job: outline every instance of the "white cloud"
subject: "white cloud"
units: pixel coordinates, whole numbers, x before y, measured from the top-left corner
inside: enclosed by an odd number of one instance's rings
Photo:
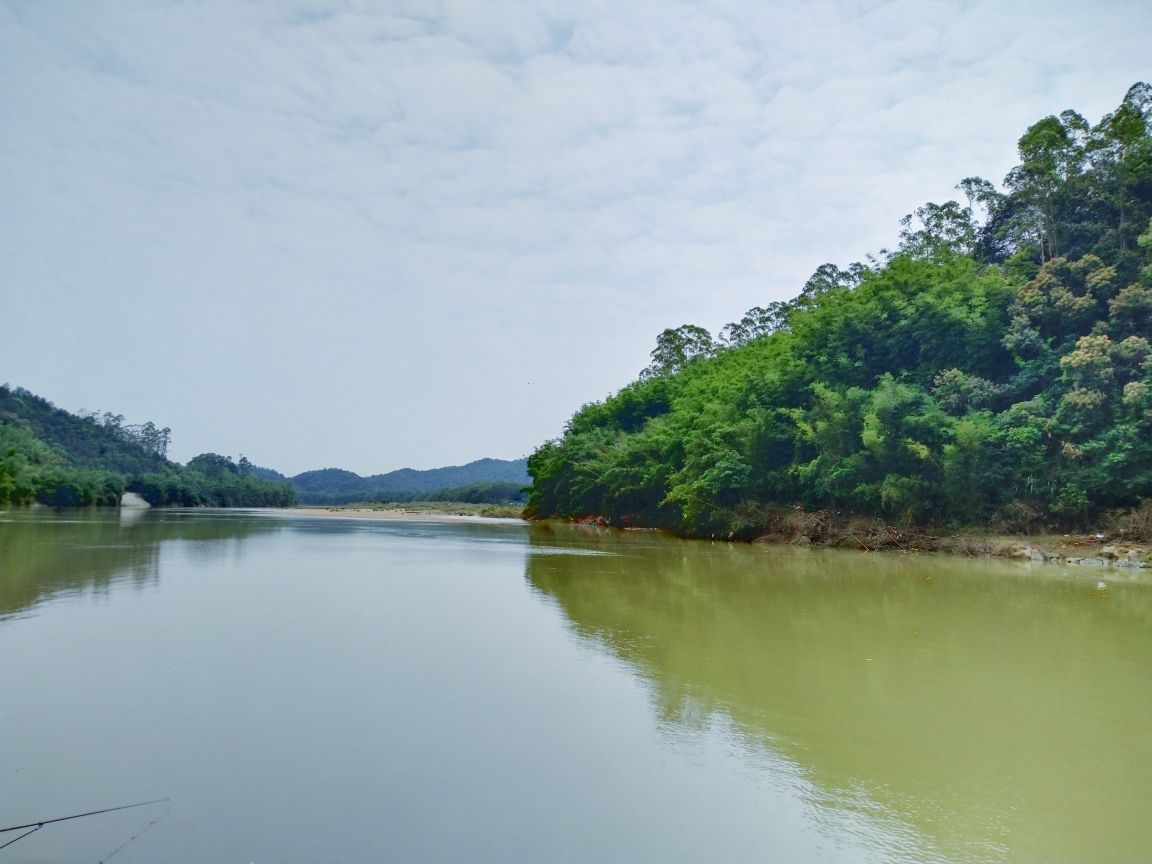
[[[292,472],[331,464],[367,472],[522,454],[557,431],[574,408],[631,380],[661,328],[691,321],[716,330],[750,306],[792,295],[815,266],[828,260],[846,263],[894,241],[899,216],[926,200],[946,200],[964,175],[1000,178],[1013,162],[1013,142],[1030,122],[1071,106],[1095,119],[1147,72],[1145,39],[1152,16],[1145,4],[844,3],[738,4],[60,4],[20,2],[0,8],[0,257],[0,375],[70,407],[102,407],[171,425],[179,458],[213,448]]]

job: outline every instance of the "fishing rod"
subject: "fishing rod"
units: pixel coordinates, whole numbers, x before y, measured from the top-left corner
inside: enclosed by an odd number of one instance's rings
[[[31,830],[1,845],[0,850],[12,844],[49,824],[95,815],[169,801],[169,797],[110,808],[30,823],[0,829],[1,833],[30,828]]]

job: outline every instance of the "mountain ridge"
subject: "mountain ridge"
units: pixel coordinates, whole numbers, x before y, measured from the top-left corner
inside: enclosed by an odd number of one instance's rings
[[[516,460],[484,458],[464,464],[430,469],[403,468],[380,474],[364,476],[340,468],[327,468],[308,471],[289,477],[271,469],[253,466],[252,472],[263,479],[289,483],[300,493],[302,504],[340,504],[360,500],[396,499],[405,500],[412,496],[481,483],[509,483],[528,486],[527,456]]]

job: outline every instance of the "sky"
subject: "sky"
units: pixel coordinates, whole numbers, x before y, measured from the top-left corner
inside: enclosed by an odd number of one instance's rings
[[[26,388],[69,410],[105,410],[172,428],[171,456],[182,461],[209,450],[289,473],[334,466],[364,474],[524,456],[560,432],[574,410],[635,380],[662,329],[692,322],[716,332],[755,305],[791,298],[820,263],[847,264],[896,243],[900,218],[925,202],[963,198],[954,185],[972,174],[999,182],[1015,162],[1015,142],[1031,122],[1072,107],[1095,123],[1136,81],[1152,79],[1152,4],[1143,2],[543,3],[261,2],[0,2],[0,381]]]

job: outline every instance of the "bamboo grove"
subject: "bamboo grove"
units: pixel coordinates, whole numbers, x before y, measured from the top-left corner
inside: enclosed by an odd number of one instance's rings
[[[953,526],[990,524],[1012,529],[1087,523],[1106,509],[1138,505],[1152,493],[1152,89],[1142,82],[1131,88],[1118,108],[1093,126],[1074,110],[1042,119],[1019,138],[1019,163],[999,186],[977,177],[958,184],[968,203],[927,204],[903,221],[899,247],[845,268],[821,266],[794,300],[755,308],[713,340],[707,330],[689,325],[660,334],[650,367],[632,384],[601,402],[585,405],[570,419],[562,436],[541,446],[528,461],[533,481],[527,512],[536,517],[605,518],[616,524],[660,527],[690,535],[756,536],[773,508],[827,509],[921,525]]]

